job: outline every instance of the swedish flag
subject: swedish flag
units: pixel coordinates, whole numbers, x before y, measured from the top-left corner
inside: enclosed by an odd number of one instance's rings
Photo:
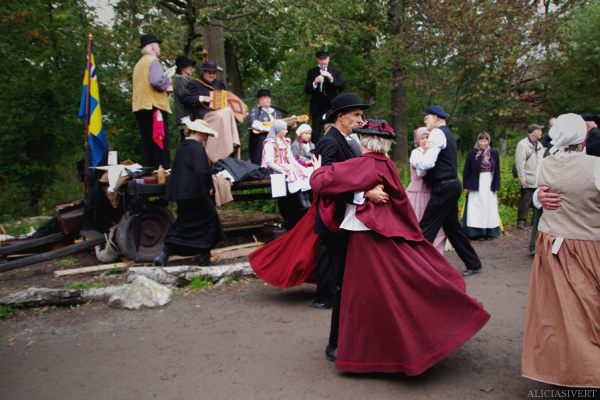
[[[88,143],[90,147],[91,158],[90,163],[91,166],[97,166],[101,159],[107,147],[107,143],[102,122],[102,118],[99,99],[99,92],[93,51],[90,46],[90,52],[87,65],[84,76],[83,83],[83,88],[81,98],[79,113],[79,117],[85,122],[89,124],[89,128]],[[88,82],[90,87],[88,92]]]

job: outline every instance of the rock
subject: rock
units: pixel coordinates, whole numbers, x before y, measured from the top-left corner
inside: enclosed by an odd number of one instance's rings
[[[143,307],[152,308],[163,306],[172,300],[172,290],[143,276],[139,276],[129,284],[122,288],[122,290],[112,295],[109,300],[108,305],[115,308],[123,308],[136,310]]]
[[[234,264],[208,267],[192,266],[153,267],[129,267],[127,281],[132,282],[139,277],[143,276],[165,285],[176,285],[183,282],[182,278],[189,281],[192,277],[198,277],[201,279],[209,279],[214,283],[224,280],[256,276],[253,271],[248,262]]]

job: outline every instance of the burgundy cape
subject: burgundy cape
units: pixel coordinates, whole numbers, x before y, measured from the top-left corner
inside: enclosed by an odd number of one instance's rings
[[[316,212],[315,207],[315,200],[302,219],[288,232],[249,254],[250,265],[259,278],[272,285],[281,288],[287,288],[300,285],[304,283],[311,283],[316,284],[316,276],[315,269],[317,261],[319,238],[313,231],[314,229]]]
[[[458,272],[423,236],[413,210],[402,187],[396,166],[384,155],[369,153],[357,158],[317,169],[310,178],[312,189],[322,196],[334,196],[344,192],[369,190],[378,184],[383,184],[391,199],[384,205],[375,205],[367,201],[356,209],[356,217],[372,231],[350,231],[340,310],[340,326],[336,366],[338,370],[357,373],[376,372],[404,372],[408,375],[418,375],[451,354],[482,328],[490,317],[479,302],[466,294],[464,280]]]

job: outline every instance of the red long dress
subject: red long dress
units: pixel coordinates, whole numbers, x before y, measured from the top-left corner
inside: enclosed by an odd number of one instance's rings
[[[466,295],[464,279],[458,272],[423,236],[412,208],[400,181],[397,169],[393,162],[383,155],[369,153],[357,158],[317,169],[311,177],[311,186],[315,192],[324,196],[333,196],[347,192],[368,190],[381,183],[391,199],[384,205],[375,205],[367,201],[356,209],[356,217],[371,231],[350,231],[341,301],[340,322],[336,368],[342,371],[359,373],[374,372],[404,372],[408,375],[418,375],[451,354],[481,329],[490,318],[480,302]],[[332,215],[325,212],[320,216]]]
[[[316,284],[316,268],[319,239],[318,235],[314,233],[314,229],[316,212],[314,195],[313,203],[307,212],[291,230],[280,237],[270,242],[249,254],[249,261],[252,268],[259,278],[272,285],[281,288],[287,288],[300,285],[304,283],[311,283]]]

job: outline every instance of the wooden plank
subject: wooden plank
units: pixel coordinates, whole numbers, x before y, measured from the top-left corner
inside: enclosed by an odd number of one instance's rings
[[[93,272],[103,271],[108,270],[114,268],[125,268],[130,266],[135,265],[135,263],[129,262],[120,262],[118,263],[106,264],[84,267],[72,269],[62,270],[58,270],[53,272],[53,276],[57,278],[60,277],[86,273]]]

